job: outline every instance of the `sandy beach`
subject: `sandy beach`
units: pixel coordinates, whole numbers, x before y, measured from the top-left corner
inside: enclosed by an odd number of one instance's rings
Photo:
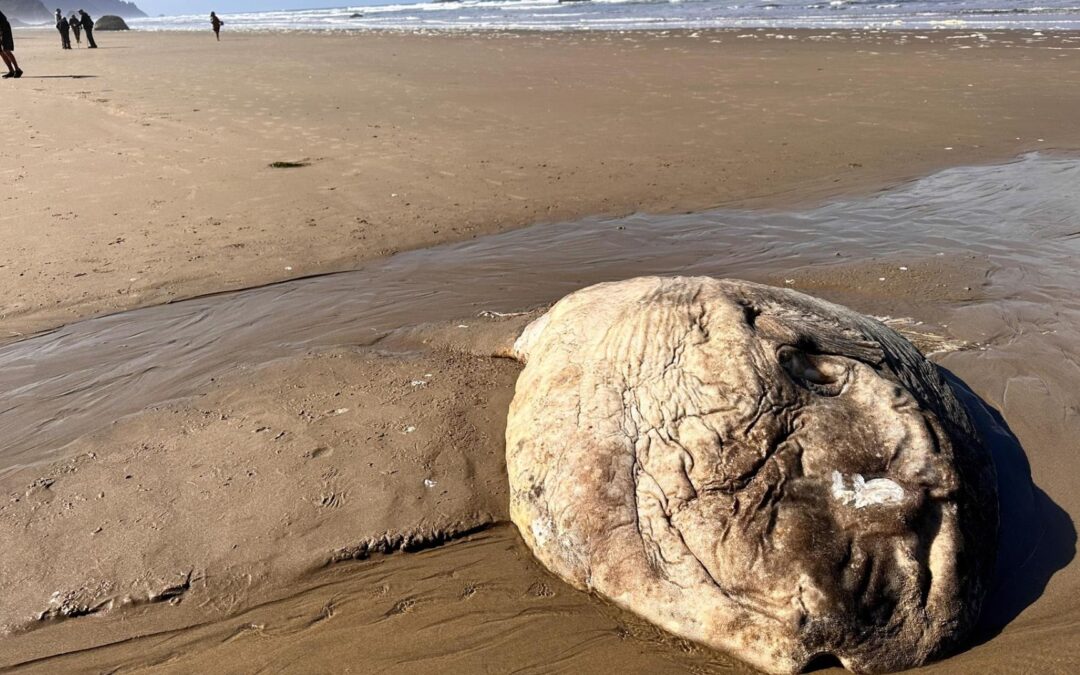
[[[993,426],[1022,446],[1036,489],[1012,528],[1027,529],[973,645],[929,669],[938,672],[1073,672],[1080,667],[1075,542],[1080,343],[1073,155],[1080,146],[1080,37],[1069,35],[734,30],[660,33],[234,34],[216,45],[208,33],[101,34],[97,52],[61,52],[49,31],[17,33],[23,80],[4,84],[0,176],[11,186],[0,198],[0,535],[0,672],[754,672],[733,658],[670,636],[628,613],[566,586],[535,562],[508,521],[503,435],[520,364],[504,357],[522,328],[560,295],[590,283],[640,274],[726,274],[818,294],[893,324],[1002,417]]]
[[[1071,37],[991,33],[988,42],[964,33],[837,33],[742,31],[660,34],[492,33],[433,36],[406,34],[236,34],[217,45],[201,34],[107,34],[97,52],[61,52],[51,31],[20,31],[18,49],[28,75],[4,94],[10,120],[0,132],[0,177],[10,186],[0,210],[0,340],[18,337],[90,315],[342,269],[400,251],[526,225],[603,214],[691,211],[732,203],[780,204],[878,188],[949,166],[998,161],[1035,149],[1076,147],[1080,142],[1080,90]],[[270,169],[273,162],[307,163],[300,169]]]

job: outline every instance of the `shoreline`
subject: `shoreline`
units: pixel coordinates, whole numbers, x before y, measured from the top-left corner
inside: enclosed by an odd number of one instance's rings
[[[625,29],[577,27],[529,28],[511,27],[424,27],[302,28],[289,29],[264,27],[231,29],[230,33],[238,35],[272,34],[277,35],[306,34],[333,35],[354,35],[386,33],[397,35],[412,35],[434,37],[459,35],[464,31],[482,34],[487,33],[516,34],[522,36],[549,35],[553,33],[629,35],[640,34],[656,37],[686,37],[692,35],[707,37],[719,37],[738,32],[779,32],[804,36],[831,36],[842,37],[848,34],[885,35],[903,34],[932,36],[937,35],[949,37],[979,33],[987,35],[1011,36],[1020,33],[1043,33],[1046,38],[1080,37],[1080,28],[1031,28],[1027,27],[989,28],[954,26],[930,27],[910,27],[890,24],[881,26],[839,27],[737,26],[623,28]],[[124,34],[185,34],[209,32],[209,26],[197,28],[139,28],[137,24],[127,31],[102,31],[105,35]],[[47,23],[12,26],[17,31],[42,31],[50,34],[57,29],[53,25]]]

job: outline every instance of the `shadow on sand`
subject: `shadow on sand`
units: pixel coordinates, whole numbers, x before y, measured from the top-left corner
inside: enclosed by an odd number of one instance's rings
[[[966,408],[994,460],[998,477],[1000,519],[998,552],[995,573],[979,622],[969,646],[976,646],[991,639],[1041,596],[1053,575],[1071,562],[1076,552],[1077,533],[1069,515],[1032,481],[1030,466],[1023,448],[1001,415],[950,372],[942,368],[943,373]]]
[[[96,78],[99,76],[93,75],[34,75],[36,76],[25,75],[22,79],[89,79]]]

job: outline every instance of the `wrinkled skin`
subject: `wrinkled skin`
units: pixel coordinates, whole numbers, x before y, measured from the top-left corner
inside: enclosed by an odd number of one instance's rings
[[[992,465],[962,408],[933,365],[893,330],[851,311],[789,290],[710,278],[644,278],[586,288],[565,298],[523,332],[514,352],[525,364],[510,412],[506,437],[512,517],[533,552],[548,568],[578,588],[591,590],[681,636],[723,649],[768,672],[797,673],[817,656],[830,653],[855,672],[881,672],[916,666],[955,647],[978,616],[995,549],[997,506]]]

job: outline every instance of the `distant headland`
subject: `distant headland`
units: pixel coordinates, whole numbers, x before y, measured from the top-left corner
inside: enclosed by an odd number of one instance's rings
[[[81,8],[94,16],[109,14],[120,16],[124,18],[140,18],[148,16],[134,3],[123,0],[78,0],[78,5],[72,5],[70,0],[63,0],[57,5],[67,16]],[[27,24],[51,23],[57,6],[47,5],[41,0],[0,0],[0,10],[10,19]]]

